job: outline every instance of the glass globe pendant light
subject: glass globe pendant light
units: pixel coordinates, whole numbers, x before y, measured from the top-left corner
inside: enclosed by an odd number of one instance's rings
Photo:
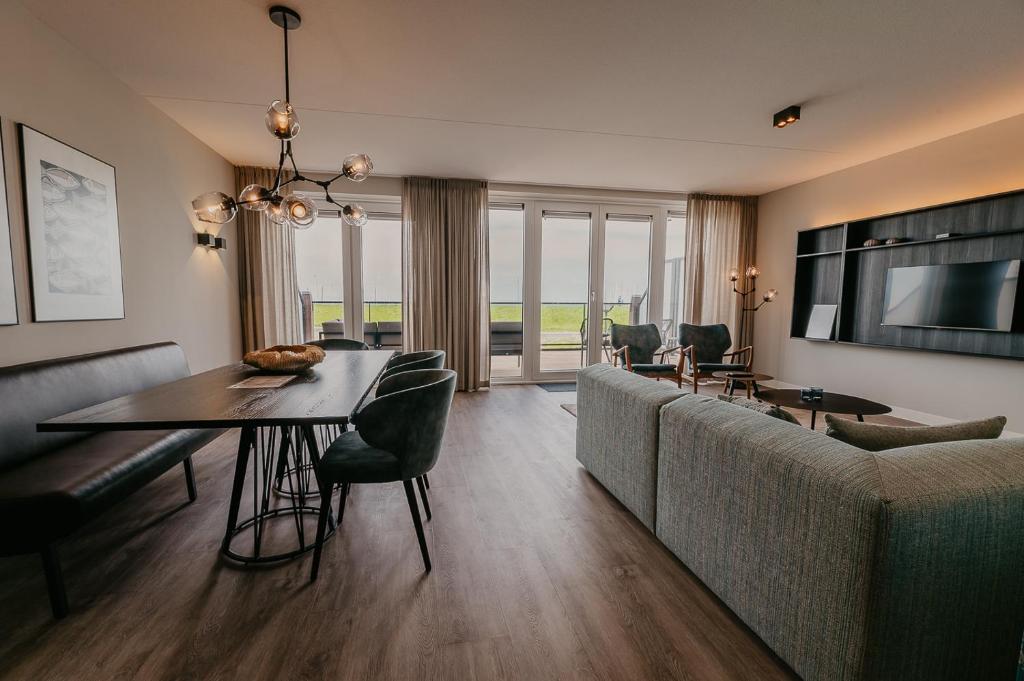
[[[362,227],[368,222],[368,215],[361,205],[355,204],[349,204],[342,207],[342,216],[345,222],[351,226]]]
[[[221,192],[207,192],[193,200],[192,205],[194,213],[199,221],[216,224],[225,224],[234,218],[237,211],[236,203],[231,197]]]
[[[316,219],[318,214],[318,210],[314,202],[309,197],[293,194],[286,197],[282,203],[283,208],[291,225],[297,229],[307,229],[313,224]]]
[[[266,129],[280,142],[279,160],[273,184],[270,188],[255,184],[247,185],[240,193],[237,200],[221,192],[210,192],[197,197],[192,204],[194,216],[198,221],[222,224],[235,218],[239,206],[249,211],[262,211],[270,223],[277,225],[289,225],[296,229],[307,229],[314,223],[319,213],[316,203],[308,196],[292,193],[285,195],[282,191],[284,187],[297,182],[304,182],[318,186],[324,192],[323,201],[338,206],[345,223],[361,227],[367,223],[367,213],[357,204],[343,205],[331,197],[330,186],[342,177],[360,183],[373,173],[373,161],[365,154],[352,154],[344,157],[340,173],[326,180],[318,180],[302,176],[294,159],[292,145],[301,128],[290,96],[289,32],[301,26],[301,18],[297,12],[285,6],[275,5],[268,10],[271,22],[283,30],[285,88],[283,99],[276,99],[269,105],[265,118]],[[287,161],[292,171],[289,178],[285,180],[284,168]]]

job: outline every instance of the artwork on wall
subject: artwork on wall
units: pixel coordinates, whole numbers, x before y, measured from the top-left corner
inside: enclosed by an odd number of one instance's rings
[[[809,339],[832,340],[838,305],[815,304],[812,309],[804,337]]]
[[[0,325],[14,325],[18,323],[12,248],[11,249],[10,227],[6,185],[6,173],[4,160],[2,139],[0,139],[0,181],[3,185],[0,189]]]
[[[124,319],[124,310],[118,216],[114,167],[27,126],[20,125],[23,182],[31,275],[34,320],[38,322],[110,319]]]

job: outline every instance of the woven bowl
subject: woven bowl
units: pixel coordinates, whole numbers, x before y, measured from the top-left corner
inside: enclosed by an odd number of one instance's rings
[[[284,373],[297,373],[305,371],[324,360],[325,356],[324,350],[319,347],[310,345],[277,345],[266,349],[246,353],[243,359],[244,363],[262,370]]]

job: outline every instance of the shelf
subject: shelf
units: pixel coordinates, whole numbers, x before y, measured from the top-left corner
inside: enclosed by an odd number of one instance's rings
[[[831,251],[813,253],[799,254],[795,257],[800,258],[808,258],[833,255],[838,255],[842,254],[843,250],[833,250]]]
[[[906,241],[893,244],[883,244],[872,246],[851,247],[846,249],[847,252],[854,252],[901,247],[919,245],[940,243],[970,239],[995,237],[1002,236],[1020,234],[1024,234],[1024,229],[1014,229],[979,233],[965,234],[943,238],[921,239],[913,241]]]

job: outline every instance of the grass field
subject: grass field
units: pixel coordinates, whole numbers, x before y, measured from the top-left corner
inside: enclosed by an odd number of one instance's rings
[[[578,334],[586,310],[582,304],[549,303],[542,306],[541,321],[542,334]],[[368,321],[399,321],[401,317],[401,307],[399,303],[364,304],[364,319]],[[320,326],[323,321],[339,319],[343,316],[343,306],[339,303],[314,303],[314,326]],[[510,304],[493,304],[491,308],[491,321],[520,321],[522,317],[522,309],[520,305]],[[616,323],[628,323],[628,305],[617,305],[607,315]]]

